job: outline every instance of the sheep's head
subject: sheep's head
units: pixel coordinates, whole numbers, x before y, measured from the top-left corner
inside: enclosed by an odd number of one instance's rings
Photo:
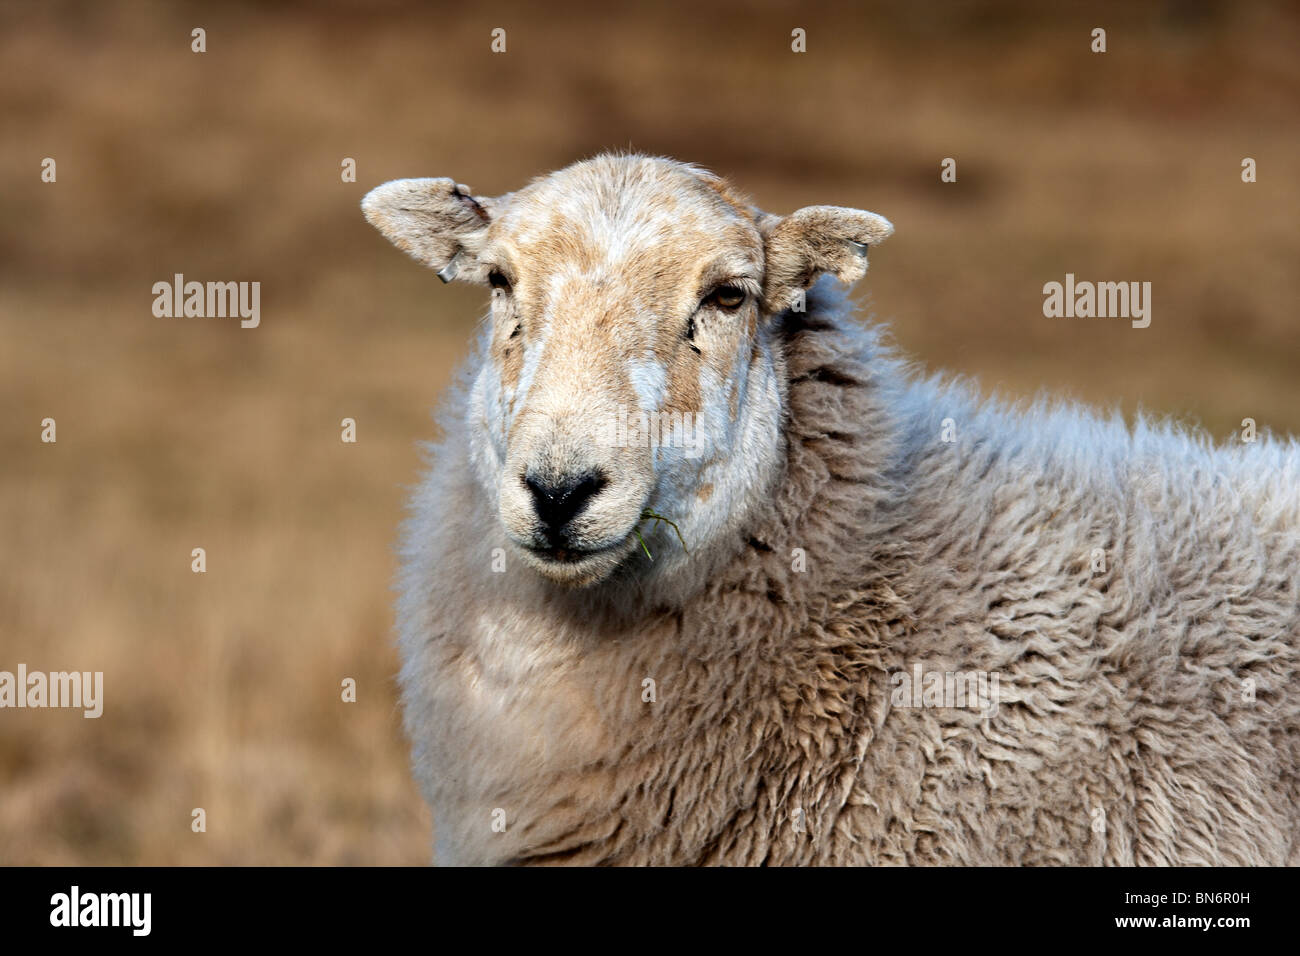
[[[366,217],[391,241],[449,281],[459,279],[490,286],[491,310],[468,410],[474,468],[495,506],[505,533],[529,565],[552,580],[578,586],[603,580],[622,564],[646,575],[684,570],[688,555],[672,533],[661,536],[649,561],[634,533],[647,509],[674,520],[690,553],[705,552],[738,528],[780,474],[784,363],[772,336],[771,317],[798,303],[799,293],[825,272],[852,282],[866,271],[866,248],[893,231],[886,219],[863,211],[816,205],[782,218],[760,213],[712,174],[673,161],[635,156],[604,156],[555,172],[514,193],[495,198],[476,197],[450,179],[400,180],[377,187],[362,202]]]

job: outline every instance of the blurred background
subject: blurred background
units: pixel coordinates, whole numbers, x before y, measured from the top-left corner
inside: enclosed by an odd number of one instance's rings
[[[1024,397],[1046,390],[1106,407],[1175,417],[1226,441],[1246,416],[1277,432],[1300,433],[1300,326],[1295,317],[1300,256],[1300,6],[1248,2],[851,4],[659,2],[637,6],[495,2],[485,9],[361,1],[343,3],[3,3],[0,21],[0,669],[104,671],[105,711],[98,721],[74,711],[0,710],[0,864],[417,864],[429,861],[432,821],[409,778],[395,690],[391,621],[392,543],[433,408],[487,302],[482,291],[443,284],[383,241],[357,207],[368,188],[397,176],[450,176],[490,195],[609,147],[665,154],[715,169],[773,213],[817,202],[870,208],[896,224],[857,295],[925,368],[978,376],[984,389]],[[1042,286],[1070,272],[1082,279],[1152,282],[1152,326],[1134,331],[1126,320],[1044,319]],[[261,282],[261,327],[244,331],[235,319],[154,317],[152,283],[186,279]],[[39,441],[43,418],[57,419],[57,444]],[[357,444],[340,442],[342,418],[357,420]],[[1107,53],[1090,52],[1092,28],[1107,29]],[[940,183],[943,158],[957,159],[957,183]],[[1242,158],[1258,161],[1258,183],[1241,182]],[[194,547],[207,549],[207,573],[190,572]],[[191,810],[206,809],[207,833],[191,832]],[[57,182],[41,182],[43,158],[57,160]],[[491,52],[491,30],[506,29],[506,53]],[[357,680],[357,702],[341,702],[341,681]],[[791,52],[792,29],[805,29],[807,53]],[[191,30],[206,30],[206,53],[191,52]],[[357,182],[339,176],[345,157],[356,160]]]

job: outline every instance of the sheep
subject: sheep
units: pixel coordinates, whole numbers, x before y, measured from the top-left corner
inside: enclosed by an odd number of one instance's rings
[[[1011,406],[959,381],[918,375],[876,327],[857,323],[843,287],[865,274],[868,250],[893,232],[887,219],[859,210],[813,205],[783,217],[757,211],[724,180],[695,166],[639,155],[599,155],[493,199],[446,179],[390,181],[365,196],[363,212],[382,234],[443,277],[489,285],[492,304],[474,354],[441,408],[441,429],[401,538],[397,609],[403,709],[415,776],[434,814],[434,861],[453,864],[801,865],[1283,864],[1300,862],[1300,696],[1294,694],[1300,626],[1300,447],[1271,437],[1223,448],[1172,426],[1107,418],[1064,403]],[[611,420],[645,422],[695,414],[694,458],[676,425],[647,440],[612,440]]]

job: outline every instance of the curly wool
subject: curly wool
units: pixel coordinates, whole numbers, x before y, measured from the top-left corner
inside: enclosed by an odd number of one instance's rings
[[[403,538],[399,609],[403,701],[417,779],[434,811],[437,862],[619,864],[1283,864],[1300,862],[1300,703],[1293,692],[1300,639],[1300,447],[1267,438],[1220,449],[1172,427],[1100,419],[1073,406],[1012,408],[980,400],[970,387],[915,376],[874,331],[853,322],[846,299],[823,280],[809,294],[807,312],[780,316],[786,378],[785,462],[766,509],[703,567],[693,590],[649,606],[630,572],[582,592],[560,591],[509,561],[489,503],[469,473],[463,385],[453,391]],[[996,711],[898,700],[899,675],[981,671],[997,677]]]

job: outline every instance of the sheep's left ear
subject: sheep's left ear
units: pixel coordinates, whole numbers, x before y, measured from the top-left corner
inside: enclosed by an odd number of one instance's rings
[[[393,180],[371,190],[362,200],[362,209],[368,221],[395,245],[434,270],[445,283],[458,278],[482,283],[486,278],[478,258],[486,241],[494,210],[501,199],[471,196],[469,188],[448,178]]]
[[[765,240],[766,270],[764,297],[771,312],[779,312],[791,306],[799,290],[806,289],[822,274],[831,273],[847,284],[858,281],[867,271],[867,251],[869,246],[881,242],[893,232],[893,225],[883,217],[867,211],[833,206],[809,206],[784,217],[765,215],[758,224]]]

